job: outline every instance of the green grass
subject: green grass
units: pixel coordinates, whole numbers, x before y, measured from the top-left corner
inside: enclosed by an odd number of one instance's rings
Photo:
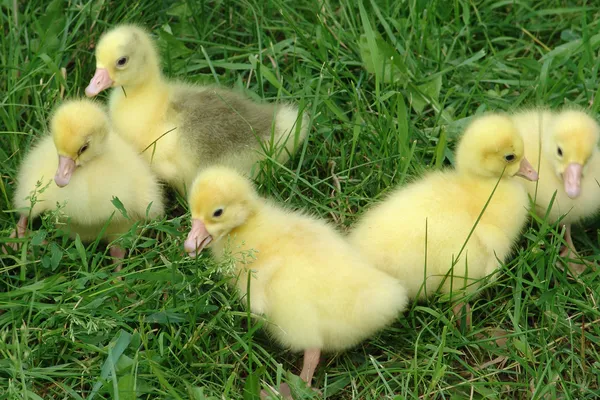
[[[244,1],[60,2],[0,0],[0,168],[1,244],[17,222],[10,203],[17,169],[33,139],[44,132],[49,111],[63,98],[81,96],[94,69],[93,47],[102,32],[122,20],[143,23],[158,36],[166,74],[199,82],[213,82],[245,89],[255,98],[291,100],[311,112],[311,132],[305,147],[283,169],[270,168],[260,177],[261,191],[294,207],[306,208],[346,230],[366,206],[394,187],[429,170],[452,164],[455,140],[470,117],[485,110],[510,110],[518,106],[576,104],[599,112],[600,8],[595,1],[541,0],[434,0]],[[83,244],[65,238],[53,227],[51,215],[43,218],[36,234],[20,253],[0,257],[0,399],[134,399],[256,399],[257,386],[288,380],[287,371],[298,374],[300,357],[275,346],[260,329],[261,321],[250,317],[206,255],[196,262],[181,254],[188,220],[184,203],[174,204],[165,220],[152,222],[139,235],[131,233],[120,240],[132,249],[121,273],[114,272],[104,244]],[[473,300],[473,328],[467,332],[456,327],[448,304],[434,301],[413,305],[394,325],[349,352],[326,356],[313,381],[327,399],[434,398],[593,399],[600,395],[599,273],[589,272],[575,280],[555,266],[560,240],[550,234],[558,229],[543,222],[530,224],[512,261],[501,269],[497,283],[484,286]],[[577,245],[588,255],[599,252],[596,220],[575,231]],[[309,398],[309,392],[300,390],[299,398]],[[499,332],[503,343],[495,343]]]

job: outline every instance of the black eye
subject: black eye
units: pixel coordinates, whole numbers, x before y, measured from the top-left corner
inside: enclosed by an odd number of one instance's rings
[[[509,154],[505,156],[505,160],[508,162],[512,162],[515,158],[515,155],[513,154]]]
[[[218,208],[218,209],[214,211],[213,216],[214,217],[216,218],[221,216],[223,214],[223,210],[222,208]]]
[[[563,152],[561,148],[562,147],[558,147],[557,152],[558,156],[561,157],[563,156]]]
[[[79,155],[80,155],[88,149],[89,145],[87,142],[86,144],[85,144],[79,149],[78,154]]]
[[[122,57],[117,60],[117,66],[121,67],[125,66],[128,61],[128,57]]]

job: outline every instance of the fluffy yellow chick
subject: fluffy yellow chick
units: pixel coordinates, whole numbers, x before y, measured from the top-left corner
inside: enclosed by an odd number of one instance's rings
[[[187,190],[200,169],[215,164],[231,166],[248,175],[257,161],[266,158],[265,149],[274,149],[274,157],[280,162],[285,162],[307,135],[308,119],[306,115],[300,116],[296,107],[288,104],[259,104],[231,90],[210,86],[200,86],[170,81],[162,75],[159,57],[149,34],[141,28],[133,25],[121,25],[105,33],[101,38],[96,49],[96,72],[86,90],[87,96],[94,96],[106,88],[114,87],[110,97],[110,116],[117,132],[137,148],[151,164],[157,175],[183,193]],[[298,122],[302,127],[297,136],[295,127]]]
[[[14,204],[21,214],[15,236],[24,237],[29,217],[33,218],[44,212],[61,207],[61,222],[68,224],[71,235],[79,234],[83,241],[94,241],[102,230],[108,219],[112,218],[103,236],[111,240],[119,234],[127,232],[135,222],[163,214],[163,203],[161,187],[147,164],[128,143],[111,131],[107,115],[100,106],[89,100],[73,100],[64,103],[56,109],[50,121],[51,135],[43,137],[24,159],[18,174],[18,181],[14,196]],[[126,218],[112,203],[113,197],[117,197],[123,204],[130,218]],[[110,250],[112,257],[124,258],[124,250],[114,245]],[[37,200],[32,207],[30,197],[36,189],[39,181],[42,188],[33,195]]]
[[[378,268],[399,279],[407,288],[409,297],[421,299],[439,290],[444,293],[453,293],[459,300],[461,292],[473,292],[477,286],[475,281],[488,276],[498,268],[499,262],[505,262],[526,221],[529,202],[525,188],[512,177],[518,175],[531,180],[537,180],[537,174],[524,156],[523,140],[508,116],[492,114],[478,118],[466,129],[456,152],[456,169],[436,172],[395,191],[385,200],[366,212],[356,224],[349,236],[350,243],[357,248]]]
[[[250,295],[250,308],[253,313],[265,315],[268,322],[267,329],[278,342],[293,351],[304,350],[304,365],[300,376],[309,386],[322,350],[338,351],[353,346],[393,321],[407,304],[406,292],[399,282],[374,268],[339,234],[324,222],[297,212],[289,211],[259,197],[250,181],[228,167],[213,167],[201,172],[193,184],[189,200],[192,218],[192,227],[185,243],[185,249],[192,257],[208,245],[217,259],[221,260],[232,254],[235,261],[232,282],[242,295]]]
[[[561,253],[563,257],[570,258],[569,253],[573,253],[574,258],[578,257],[571,235],[571,225],[597,214],[600,209],[600,160],[598,145],[600,137],[600,128],[597,122],[584,111],[569,109],[556,113],[541,109],[534,109],[521,112],[511,116],[524,139],[526,153],[534,165],[539,165],[539,180],[537,184],[529,182],[526,186],[529,194],[536,204],[536,213],[541,217],[545,216],[554,196],[554,201],[548,215],[549,222],[554,223],[562,217],[561,223],[565,226],[565,240],[567,245]],[[580,274],[585,268],[585,264],[569,263],[571,270]]]

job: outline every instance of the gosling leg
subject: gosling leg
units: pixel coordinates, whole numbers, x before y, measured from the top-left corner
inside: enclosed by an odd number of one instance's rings
[[[307,349],[304,353],[303,362],[303,366],[302,370],[300,374],[300,377],[310,388],[314,374],[314,373],[319,363],[321,350],[319,349]],[[291,390],[288,384],[284,383],[280,385],[279,394],[285,399],[293,399],[291,395]],[[261,399],[269,399],[269,393],[263,389],[261,392]]]
[[[310,388],[312,380],[315,371],[319,363],[321,350],[319,349],[307,349],[304,353],[303,368],[300,375],[301,379],[305,381]]]
[[[559,254],[565,261],[569,268],[572,273],[577,276],[583,273],[588,267],[595,268],[595,263],[587,261],[582,259],[580,255],[578,254],[572,238],[571,231],[571,224],[565,224],[565,241],[567,245]],[[569,259],[578,259],[579,262],[566,261]]]
[[[463,301],[457,303],[453,306],[452,310],[456,318],[456,322],[459,328],[463,327],[462,326],[463,316],[466,321],[464,327],[467,331],[471,329],[472,325],[472,314],[470,304],[467,302],[461,302]]]
[[[27,232],[28,218],[27,216],[21,215],[15,229],[11,233],[9,237],[12,238],[24,238]],[[20,244],[18,243],[7,243],[2,247],[2,251],[5,255],[7,252],[5,246],[10,248],[15,251],[19,250]]]
[[[111,257],[115,258],[114,262],[112,263],[117,264],[115,268],[115,272],[119,272],[122,268],[122,261],[125,257],[126,253],[126,250],[116,245],[112,245],[109,250]]]

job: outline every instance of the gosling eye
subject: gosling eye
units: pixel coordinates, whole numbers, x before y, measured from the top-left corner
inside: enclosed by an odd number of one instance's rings
[[[557,153],[559,157],[562,157],[563,156],[563,152],[561,147],[558,147],[557,149]]]
[[[505,155],[505,157],[504,157],[507,162],[511,162],[515,160],[516,156],[513,154],[507,154],[509,155]]]
[[[220,208],[216,209],[213,213],[213,217],[216,218],[220,217],[223,213],[223,208]]]
[[[88,149],[89,145],[89,143],[87,143],[83,145],[78,151],[78,155],[80,155]]]
[[[126,57],[122,57],[117,60],[116,65],[118,67],[123,67],[127,64],[128,60],[128,57],[124,56]]]

